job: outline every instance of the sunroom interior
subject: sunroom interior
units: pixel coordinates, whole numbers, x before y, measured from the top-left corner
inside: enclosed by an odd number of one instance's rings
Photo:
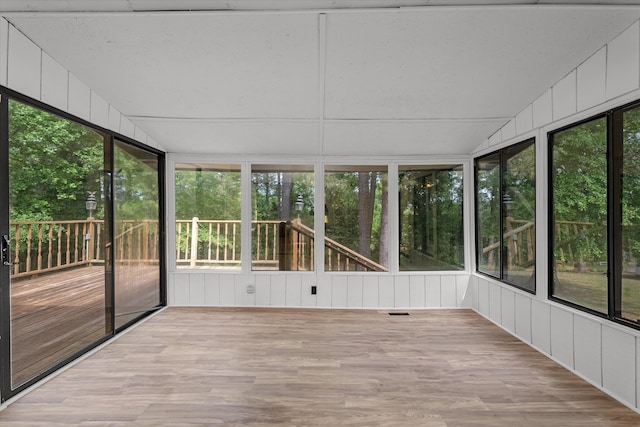
[[[2,337],[2,352],[2,401],[6,403],[71,360],[164,306],[314,308],[393,310],[458,308],[473,310],[636,412],[640,411],[640,303],[636,271],[633,194],[635,122],[640,96],[640,7],[632,0],[581,1],[269,0],[89,0],[1,0],[0,7],[0,135],[1,234],[5,237],[0,290]],[[93,310],[98,322],[48,360],[16,364],[16,351],[28,352],[36,339],[19,333],[36,322],[14,295],[63,272],[83,273],[65,280],[87,287],[95,280],[101,296]],[[68,151],[30,153],[40,142],[33,128],[52,125],[77,139]],[[77,156],[86,185],[67,192],[72,173],[47,159]],[[75,217],[34,216],[25,211],[40,191],[43,209],[65,209],[75,203]],[[37,181],[38,162],[56,171]]]

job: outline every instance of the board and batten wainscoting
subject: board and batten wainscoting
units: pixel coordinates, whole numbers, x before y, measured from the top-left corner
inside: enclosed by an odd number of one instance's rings
[[[248,274],[175,272],[168,275],[168,294],[170,306],[226,306],[344,308],[471,308],[471,299],[468,290],[469,274],[382,275],[373,273],[365,274],[327,274],[317,275],[313,273],[259,274]],[[317,295],[312,295],[311,286],[317,286]]]

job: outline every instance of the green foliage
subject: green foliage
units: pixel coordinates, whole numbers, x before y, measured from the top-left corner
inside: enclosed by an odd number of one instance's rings
[[[87,217],[85,206],[88,191],[99,191],[96,195],[100,201],[100,195],[103,164],[103,136],[86,127],[11,99],[9,106],[10,212],[11,221],[57,220],[82,219]],[[101,217],[100,211],[93,216]]]
[[[326,236],[355,251],[360,253],[360,239],[365,237],[361,230],[361,224],[364,214],[360,208],[360,198],[365,197],[360,190],[360,174],[366,174],[366,180],[369,186],[372,179],[375,191],[372,195],[373,214],[371,229],[364,231],[369,233],[370,241],[370,253],[371,259],[379,259],[379,250],[381,242],[380,230],[382,205],[381,190],[382,183],[381,178],[382,172],[334,172],[325,174],[325,202],[327,211]]]
[[[299,214],[303,224],[314,229],[314,176],[312,172],[252,172],[252,205],[253,209],[252,220],[263,220],[286,221],[296,218]],[[300,213],[295,208],[295,204],[298,199],[300,195],[303,204]]]
[[[603,117],[563,131],[554,135],[553,154],[553,202],[555,221],[563,221],[583,223],[589,223],[589,227],[581,227],[579,235],[570,237],[557,234],[554,251],[557,260],[575,253],[576,261],[592,263],[606,258],[607,246],[606,230],[607,214],[607,155],[606,118]],[[571,253],[568,251],[571,244]]]
[[[494,273],[496,269],[500,267],[500,251],[496,249],[485,253],[481,250],[500,241],[500,204],[502,199],[500,193],[500,180],[499,153],[495,154],[484,158],[477,162],[477,172],[476,177],[477,193],[476,198],[477,202],[476,206],[478,218],[478,229],[479,243],[478,251],[480,251],[481,256],[479,264],[479,270],[487,272]]]
[[[116,220],[157,220],[159,215],[158,161],[156,156],[120,142],[116,141],[114,153],[114,199]]]
[[[186,220],[195,217],[204,220],[241,220],[241,185],[240,172],[209,170],[177,170],[175,178],[176,182],[176,218]]]
[[[606,221],[607,209],[606,203],[607,185],[607,167],[606,156],[607,152],[606,119],[602,118],[560,132],[554,136],[553,155],[553,179],[554,205],[555,219],[561,221],[583,221],[587,219],[595,223],[602,223]]]
[[[458,269],[464,266],[463,195],[462,168],[444,169],[399,172],[399,184],[401,213],[400,264],[402,270]]]

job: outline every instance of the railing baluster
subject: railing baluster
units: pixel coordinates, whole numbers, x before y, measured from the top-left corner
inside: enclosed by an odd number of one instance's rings
[[[272,246],[272,261],[277,261],[278,259],[277,243],[277,239],[276,237],[278,234],[277,228],[278,226],[277,224],[273,224],[272,229],[273,233]]]
[[[256,246],[256,261],[258,261],[262,258],[260,258],[261,248],[261,228],[260,223],[255,223],[256,229],[256,235],[257,239]]]
[[[14,274],[19,274],[20,270],[19,258],[20,246],[20,225],[16,225],[15,234],[15,249],[14,270]]]
[[[176,239],[176,260],[180,260],[180,252],[181,239],[182,227],[182,223],[178,222],[177,224]]]
[[[86,223],[82,223],[82,232],[81,243],[82,247],[81,252],[81,261],[84,261],[83,262],[88,260],[88,246],[89,242],[86,240],[86,236],[88,232]]]
[[[127,241],[127,260],[130,261],[133,259],[134,241],[134,237],[132,233],[133,223],[129,221],[129,227],[126,231]]]
[[[149,232],[150,230],[149,225],[149,221],[145,221],[144,223],[143,230],[143,254],[143,260],[149,260],[149,244],[150,236]]]
[[[74,237],[74,263],[76,263],[79,261],[78,256],[78,238],[79,230],[79,226],[76,222],[74,229],[75,230]]]
[[[212,223],[209,223],[208,228],[208,240],[207,259],[209,261],[211,261],[211,252],[212,252],[211,248],[212,242]]]
[[[184,260],[186,261],[190,261],[189,259],[190,253],[191,233],[191,223],[187,223],[186,226],[185,247],[185,251]]]
[[[94,255],[95,260],[100,260],[101,252],[100,254],[101,244],[101,234],[102,228],[100,223],[96,223],[95,226],[96,239],[95,240],[95,257]]]
[[[61,266],[62,264],[62,235],[63,229],[62,225],[58,225],[57,238],[58,239],[57,246],[57,266]]]
[[[38,246],[37,265],[37,269],[39,272],[42,268],[42,255],[43,233],[43,224],[38,224]]]
[[[310,271],[314,271],[315,270],[314,266],[315,250],[315,239],[310,237],[309,242],[309,246],[310,254],[309,258],[310,266]]]
[[[236,253],[236,237],[237,229],[237,225],[234,221],[233,225],[232,230],[233,228],[233,237],[232,246],[233,252],[232,250],[233,257],[232,255],[232,260],[235,261],[237,260]]]
[[[192,229],[191,240],[190,262],[190,266],[195,267],[198,256],[198,240],[199,226],[198,222],[199,218],[193,216],[192,221],[191,231]]]
[[[53,246],[53,224],[51,223],[49,224],[48,235],[48,240],[49,238],[48,247],[47,268],[52,268],[53,257],[52,248],[53,250],[52,244]]]
[[[220,250],[220,245],[222,241],[226,246],[226,240],[221,240],[220,233],[220,223],[219,221],[216,225],[216,253],[215,260],[218,261],[220,260],[220,254],[219,256]]]
[[[31,250],[32,228],[32,224],[28,224],[27,229],[27,247],[26,266],[25,271],[30,273],[31,269]]]
[[[224,249],[224,261],[227,261],[228,259],[228,246],[229,245],[225,244]],[[228,237],[228,224],[226,221],[224,225],[225,233],[225,242],[227,241]]]

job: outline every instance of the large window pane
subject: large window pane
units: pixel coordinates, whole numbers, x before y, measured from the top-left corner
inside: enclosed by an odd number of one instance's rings
[[[388,175],[386,166],[327,166],[325,173],[325,267],[326,271],[388,271]]]
[[[624,255],[617,261],[622,263],[622,274],[620,304],[620,317],[635,322],[640,321],[640,107],[624,112],[623,127],[623,164],[621,174],[621,181],[622,185],[621,194],[622,221],[621,230],[622,235],[619,241],[622,246],[620,253]]]
[[[241,264],[241,178],[240,165],[190,164],[178,164],[175,171],[176,215],[176,260],[177,268],[216,268],[239,269]]]
[[[96,342],[110,332],[110,317],[105,296],[105,255],[108,236],[104,227],[109,212],[103,176],[105,136],[79,124],[19,102],[9,100],[9,203],[11,254],[10,318],[11,340],[11,389],[15,388],[33,379]]]
[[[552,233],[553,237],[552,276],[552,296],[604,313],[607,313],[607,187],[607,137],[606,118],[602,117],[552,134],[552,200],[553,214]]]
[[[161,303],[160,296],[160,211],[159,160],[157,155],[116,140],[114,151],[114,172],[113,176],[114,208],[114,230],[115,234],[114,261],[115,327],[119,328],[157,306]]]
[[[501,253],[500,212],[501,197],[500,192],[500,154],[496,153],[476,160],[476,188],[477,232],[478,240],[477,255],[478,271],[500,278]]]
[[[399,166],[400,257],[399,264],[401,271],[424,270],[459,270],[464,268],[463,188],[462,165],[454,166]]]
[[[503,188],[504,193],[502,198],[504,219],[503,224],[503,280],[514,285],[533,291],[535,287],[535,200],[536,193],[535,180],[535,144],[531,141],[506,148],[503,153],[504,159]]]
[[[314,180],[313,165],[253,165],[251,178],[252,182],[252,270],[283,270],[287,271],[314,270],[314,229]]]

